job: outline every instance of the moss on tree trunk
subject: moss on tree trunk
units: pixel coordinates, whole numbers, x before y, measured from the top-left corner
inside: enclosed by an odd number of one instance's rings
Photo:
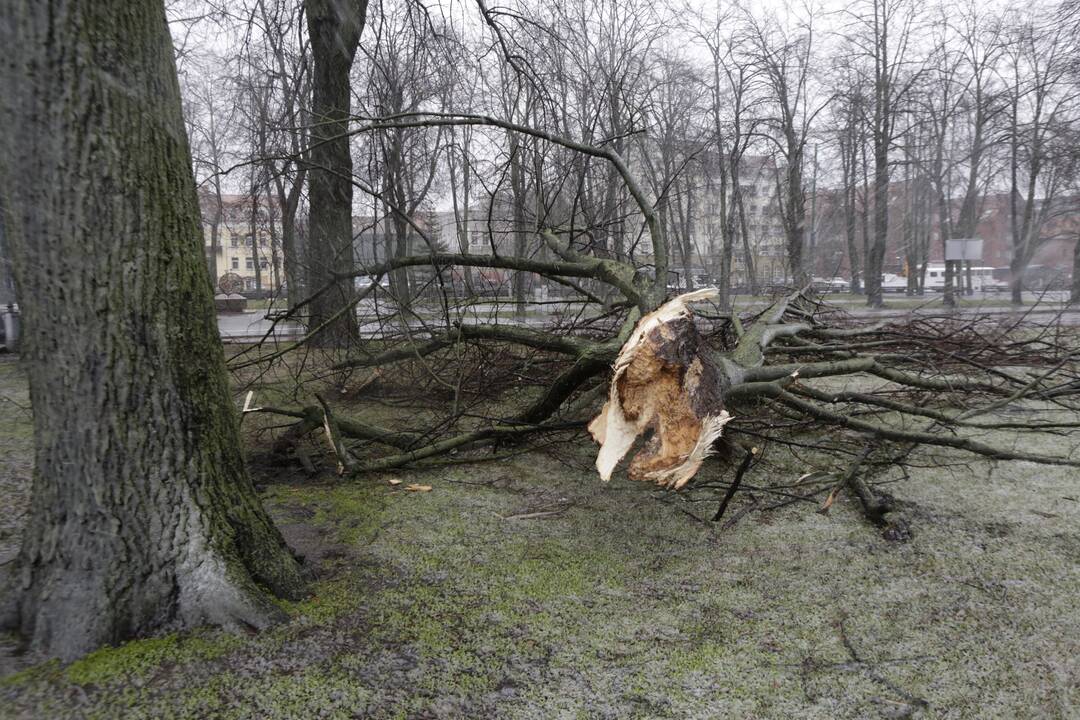
[[[0,36],[9,52],[0,73],[4,127],[3,184],[10,193],[10,238],[26,319],[25,354],[34,411],[36,452],[31,513],[15,572],[14,620],[34,648],[66,658],[160,628],[204,624],[263,627],[282,615],[263,588],[293,598],[303,591],[298,565],[262,507],[244,466],[216,322],[170,38],[161,2],[151,0],[24,0],[10,3]]]

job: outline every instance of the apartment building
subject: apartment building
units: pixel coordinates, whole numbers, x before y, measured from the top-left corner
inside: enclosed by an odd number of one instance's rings
[[[249,195],[223,194],[219,196],[212,193],[199,193],[206,257],[215,285],[220,285],[224,276],[230,275],[239,277],[245,291],[276,291],[280,286],[283,275],[280,242],[280,213],[277,205],[260,196],[255,202]]]

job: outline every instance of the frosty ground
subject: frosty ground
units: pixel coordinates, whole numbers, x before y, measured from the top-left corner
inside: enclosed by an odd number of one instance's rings
[[[288,539],[313,567],[315,595],[286,606],[292,621],[263,634],[238,637],[211,630],[146,639],[100,651],[68,666],[16,657],[9,637],[0,664],[0,718],[899,718],[1074,718],[1080,703],[1080,497],[1075,470],[1016,463],[990,464],[949,454],[926,455],[910,478],[893,486],[916,533],[908,543],[888,542],[862,520],[847,496],[824,515],[803,502],[770,512],[743,512],[750,494],[737,495],[725,527],[706,522],[716,503],[690,503],[619,476],[603,485],[589,469],[591,448],[584,439],[556,455],[532,453],[497,462],[370,476],[344,483],[327,474],[313,479],[266,457],[252,440],[252,468],[268,506]],[[1,361],[0,486],[6,511],[0,519],[0,562],[10,562],[27,502],[32,440],[25,380],[15,361]],[[814,461],[773,454],[769,473],[796,480]],[[1035,441],[1043,451],[1066,452],[1078,437],[1044,435]],[[1007,444],[1016,438],[1000,432],[983,439]],[[432,486],[428,493],[403,490],[409,482]],[[721,468],[710,464],[702,475],[715,478]]]

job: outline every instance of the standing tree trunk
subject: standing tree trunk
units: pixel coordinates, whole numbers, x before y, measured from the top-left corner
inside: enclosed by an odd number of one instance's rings
[[[517,134],[510,134],[510,156],[511,190],[513,206],[513,256],[518,259],[525,257],[527,244],[525,202],[526,185],[521,157],[523,151]],[[513,295],[515,315],[519,319],[525,317],[526,287],[526,273],[517,270],[513,276]]]
[[[223,219],[223,205],[219,180],[215,177],[216,189],[212,200],[215,204],[210,220],[211,250],[208,260],[208,269],[210,274],[212,285],[217,286],[220,276],[217,260],[218,256],[221,252],[220,235],[220,229]]]
[[[786,256],[791,277],[796,287],[804,287],[811,279],[805,267],[806,201],[803,185],[802,164],[803,147],[800,139],[795,136],[793,131],[789,129],[787,143],[785,188],[787,196],[786,211],[783,215],[786,245]]]
[[[1070,303],[1075,304],[1080,302],[1080,236],[1078,236],[1073,248],[1073,268],[1071,285],[1070,290]]]
[[[5,196],[0,192],[0,313],[9,305],[15,302],[14,283],[11,270],[11,256],[5,236],[5,219],[6,215],[5,202]]]
[[[888,159],[888,139],[884,133],[876,133],[874,143],[874,182],[873,231],[872,240],[867,256],[867,271],[864,277],[868,307],[881,307],[883,303],[881,283],[887,242],[888,220],[888,190],[890,181]]]
[[[275,175],[275,189],[281,209],[281,246],[283,258],[284,272],[289,308],[295,306],[302,298],[302,274],[300,265],[296,221],[301,191],[306,170],[300,169],[291,188],[286,191],[284,179],[279,175]]]
[[[354,312],[339,312],[351,303],[354,296],[352,278],[336,279],[335,273],[351,273],[355,266],[352,238],[352,161],[347,133],[350,108],[350,71],[365,21],[367,0],[306,0],[306,10],[313,62],[311,145],[309,156],[309,228],[306,251],[308,276],[307,293],[312,299],[310,306],[310,329],[317,328],[334,319],[320,335],[321,343],[331,345],[346,344],[359,337],[359,329]]]
[[[857,233],[856,194],[858,156],[855,148],[856,136],[855,122],[852,114],[843,129],[839,144],[842,168],[844,229],[850,272],[850,293],[861,294],[860,263],[856,241]]]
[[[66,658],[163,627],[187,627],[205,623],[261,628],[283,616],[258,585],[293,598],[303,590],[298,566],[261,505],[245,469],[216,324],[171,44],[162,4],[154,0],[22,0],[10,4],[0,34],[11,59],[0,66],[4,187],[11,189],[10,237],[26,321],[25,354],[33,403],[36,446],[32,509],[14,575],[15,597],[4,618],[22,630],[34,648]]]
[[[384,213],[387,224],[387,258],[405,257],[410,253],[409,240],[411,231],[404,213],[408,211],[409,196],[406,190],[404,137],[401,128],[389,131],[383,147],[385,183],[384,194],[390,201],[384,201]],[[392,270],[389,276],[391,292],[400,310],[411,307],[412,295],[409,267],[403,267]]]
[[[253,164],[251,168],[250,201],[251,199],[250,225],[251,251],[250,258],[253,264],[254,276],[254,289],[257,293],[262,291],[261,264],[261,257],[259,249],[259,226],[258,209],[259,197],[256,165]]]

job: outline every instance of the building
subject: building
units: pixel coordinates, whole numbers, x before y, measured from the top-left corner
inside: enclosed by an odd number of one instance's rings
[[[778,198],[778,174],[784,170],[770,155],[745,155],[739,167],[739,188],[745,220],[745,227],[736,219],[732,264],[733,285],[785,283],[789,275],[786,256],[786,238]],[[714,282],[718,281],[720,258],[724,242],[721,213],[722,199],[719,183],[711,179],[719,175],[719,169],[706,166],[700,177],[695,179],[693,205],[700,210],[693,223],[692,246],[699,257],[697,264],[709,269],[704,279]],[[735,213],[734,194],[729,186],[726,200],[729,213]],[[755,278],[749,277],[751,264]],[[750,264],[746,261],[749,248]]]
[[[207,261],[216,287],[220,286],[225,275],[239,276],[245,292],[263,291],[272,293],[281,287],[283,277],[280,241],[280,212],[277,204],[261,196],[253,202],[250,195],[223,194],[219,195],[202,192],[199,197]]]

